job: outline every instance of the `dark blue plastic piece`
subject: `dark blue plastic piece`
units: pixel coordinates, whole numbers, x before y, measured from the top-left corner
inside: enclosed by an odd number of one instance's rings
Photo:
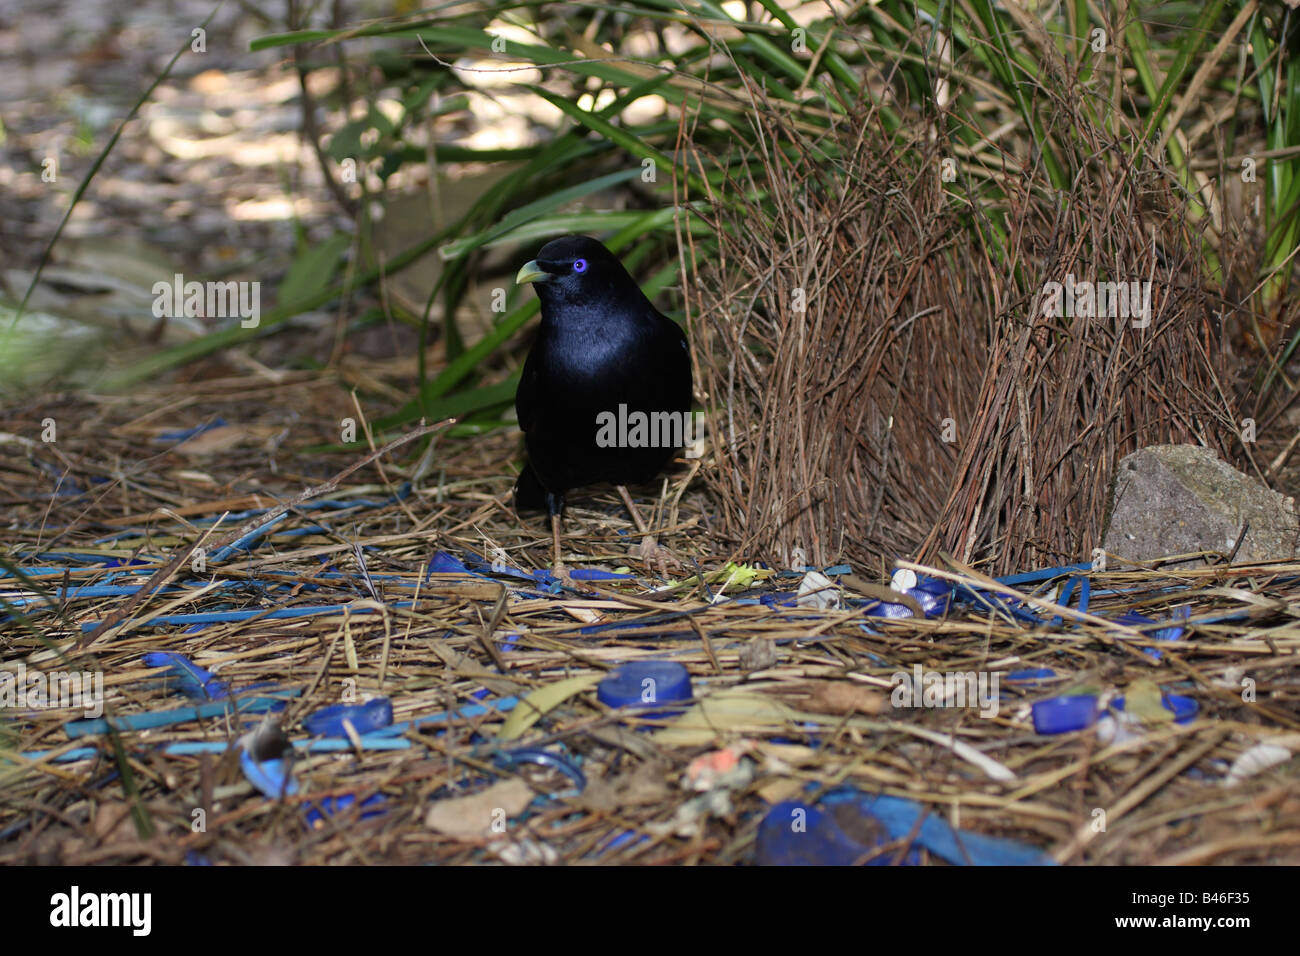
[[[624,665],[600,682],[597,689],[598,700],[610,707],[647,706],[690,701],[692,694],[691,681],[686,667],[678,662],[647,660]]]
[[[574,791],[571,795],[579,795],[585,790],[587,783],[585,776],[573,761],[564,756],[542,748],[520,748],[512,751],[499,753],[493,761],[504,769],[513,770],[524,764],[532,764],[557,771],[567,778],[573,785]]]
[[[175,652],[149,652],[144,655],[144,663],[150,668],[167,668],[169,677],[173,679],[186,696],[196,699],[218,700],[229,696],[229,685],[225,682],[218,680],[214,674],[191,661],[185,655]]]
[[[159,443],[182,442],[208,431],[226,426],[226,421],[219,416],[211,422],[188,429],[165,431],[156,436],[154,441]]]
[[[903,798],[865,793],[850,787],[827,793],[817,807],[789,801],[774,806],[759,825],[755,862],[764,865],[849,865],[864,859],[889,842],[908,840],[911,844],[900,863],[914,866],[920,862],[919,847],[955,865],[1054,865],[1054,861],[1038,848],[1012,840],[957,830],[940,817],[927,813],[920,803]],[[898,857],[897,850],[877,854],[867,861],[871,865],[889,865]]]
[[[312,736],[340,737],[347,736],[344,721],[348,721],[359,736],[390,726],[394,718],[391,700],[385,697],[378,697],[359,705],[334,705],[316,711],[304,718],[303,727]]]
[[[1096,722],[1098,715],[1098,701],[1095,695],[1078,695],[1057,697],[1034,703],[1032,707],[1032,714],[1035,731],[1040,734],[1057,734],[1080,730],[1091,726]]]
[[[1067,579],[1058,596],[1055,603],[1065,607],[1069,607],[1071,598],[1077,586],[1080,593],[1076,610],[1085,614],[1088,610],[1090,599],[1090,579],[1085,576],[1072,576]],[[1059,615],[1053,618],[1051,626],[1060,627],[1063,618]]]
[[[1171,641],[1180,639],[1185,632],[1185,628],[1176,624],[1145,632],[1149,636],[1156,640]],[[1136,612],[1130,611],[1116,619],[1116,623],[1137,627],[1157,624],[1155,620]],[[1143,653],[1157,660],[1162,657],[1161,652],[1154,648],[1143,648]],[[1188,609],[1184,609],[1182,616],[1186,617],[1190,613]]]
[[[462,561],[445,551],[438,551],[429,563],[428,573],[454,573],[467,574],[471,571]]]
[[[1005,680],[1012,683],[1037,684],[1044,681],[1054,679],[1056,675],[1055,671],[1049,668],[1029,668],[1011,672],[1006,675]]]
[[[761,822],[757,834],[755,863],[762,866],[850,866],[865,858],[875,850],[891,841],[882,823],[867,816],[864,831],[875,831],[870,836],[860,841],[846,834],[833,817],[814,806],[808,806],[795,801],[787,801],[773,806]],[[879,853],[867,860],[867,865],[889,865],[896,854]],[[918,865],[919,853],[910,848],[903,865]]]
[[[924,616],[928,618],[939,616],[946,612],[952,598],[953,588],[951,583],[935,577],[920,576],[915,587],[904,592],[921,606]],[[876,606],[869,608],[866,613],[873,616],[895,619],[914,617],[914,612],[904,604],[896,603],[882,602]]]
[[[305,814],[308,824],[314,828],[321,826],[327,817],[338,815],[356,803],[356,796],[352,794],[345,794],[335,797],[327,797],[320,800],[318,806],[309,806]],[[381,816],[387,811],[384,794],[376,793],[361,802],[362,811],[359,819],[364,820]]]

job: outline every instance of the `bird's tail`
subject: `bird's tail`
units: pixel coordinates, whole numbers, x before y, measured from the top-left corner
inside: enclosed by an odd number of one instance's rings
[[[529,461],[518,477],[514,491],[514,507],[517,513],[525,511],[547,511],[547,492]]]

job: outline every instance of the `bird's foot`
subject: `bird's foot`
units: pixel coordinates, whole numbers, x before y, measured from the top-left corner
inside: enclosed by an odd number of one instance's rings
[[[562,561],[556,559],[551,569],[551,573],[564,587],[574,587],[574,581],[568,568]]]
[[[662,577],[667,577],[670,568],[679,569],[683,566],[681,561],[668,549],[660,545],[654,535],[648,534],[642,538],[640,544],[633,550],[633,555],[647,566],[656,569]]]
[[[588,583],[573,578],[569,568],[562,562],[558,561],[553,564],[551,571],[552,576],[565,588],[587,593],[594,593]]]

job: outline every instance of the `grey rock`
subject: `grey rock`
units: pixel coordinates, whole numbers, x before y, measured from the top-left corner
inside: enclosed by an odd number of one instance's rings
[[[1141,561],[1198,551],[1230,553],[1247,523],[1248,528],[1234,563],[1295,559],[1300,526],[1294,502],[1228,465],[1209,450],[1195,445],[1158,445],[1140,449],[1120,461],[1113,485],[1110,512],[1102,542],[1105,550],[1120,557]]]

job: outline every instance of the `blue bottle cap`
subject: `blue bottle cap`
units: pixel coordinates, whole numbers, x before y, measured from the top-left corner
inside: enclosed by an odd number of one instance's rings
[[[907,569],[899,569],[893,576],[891,587],[909,596],[919,604],[925,617],[929,618],[939,616],[947,611],[952,595],[953,586],[944,580],[929,576],[919,576]],[[891,619],[911,618],[915,613],[906,604],[882,602],[868,608],[867,614]]]
[[[597,688],[598,699],[608,707],[615,707],[660,705],[690,700],[692,695],[691,681],[686,667],[676,662],[648,660],[626,664],[600,682]]]
[[[1078,696],[1063,696],[1037,702],[1032,705],[1032,717],[1036,732],[1040,734],[1058,734],[1084,729],[1092,725],[1097,719],[1098,701],[1095,695],[1080,695]]]
[[[391,725],[394,719],[391,701],[385,697],[378,697],[360,705],[335,705],[315,711],[303,720],[304,729],[312,736],[339,737],[348,736],[343,726],[345,721],[349,722],[359,736]]]

